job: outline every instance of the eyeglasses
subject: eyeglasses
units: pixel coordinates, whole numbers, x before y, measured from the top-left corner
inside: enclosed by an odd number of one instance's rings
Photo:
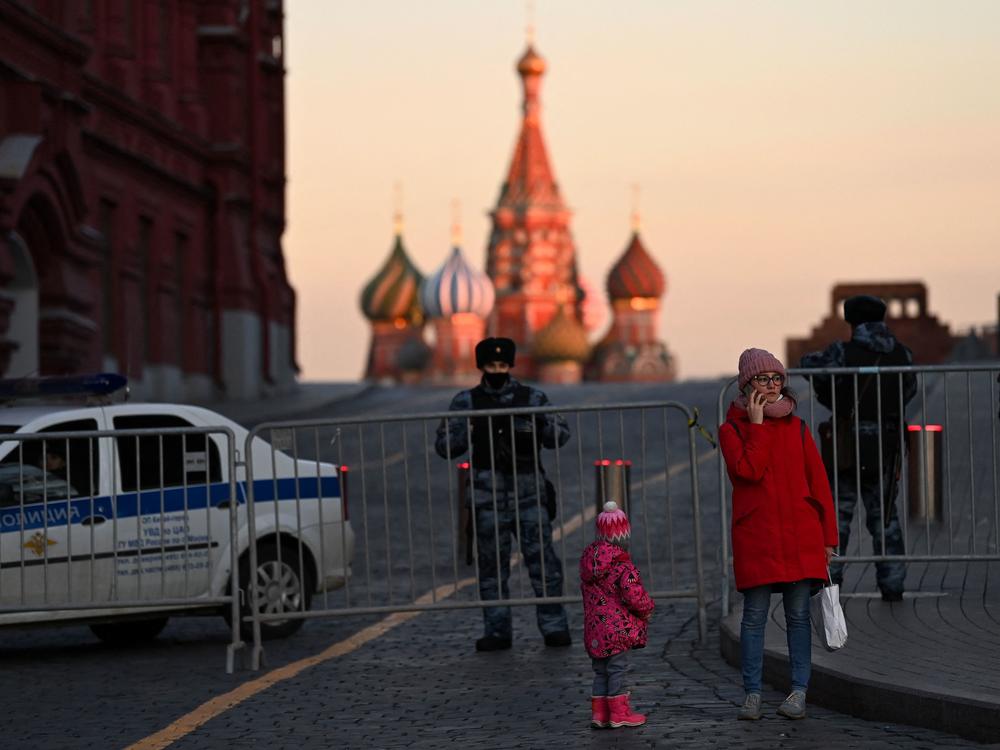
[[[758,375],[753,377],[753,381],[758,385],[765,387],[773,382],[775,385],[780,386],[784,383],[785,378],[782,374],[769,375]]]

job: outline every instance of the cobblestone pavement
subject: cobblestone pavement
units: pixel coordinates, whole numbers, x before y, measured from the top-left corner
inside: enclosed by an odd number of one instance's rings
[[[651,627],[651,647],[633,654],[630,680],[635,708],[648,714],[648,725],[637,729],[593,730],[589,728],[590,664],[580,643],[580,609],[571,606],[575,643],[570,649],[545,649],[537,632],[532,609],[515,609],[515,648],[506,652],[478,655],[472,648],[482,623],[477,610],[422,614],[347,655],[317,665],[236,705],[168,747],[178,750],[209,748],[494,748],[648,748],[899,748],[986,747],[930,730],[868,722],[811,706],[808,720],[790,723],[772,713],[783,696],[772,690],[765,691],[766,718],[754,724],[734,719],[742,695],[738,672],[720,659],[716,623],[705,646],[694,641],[693,607],[686,603],[661,602]],[[161,644],[114,653],[100,645],[53,648],[52,635],[34,636],[37,648],[16,659],[4,652],[0,683],[6,710],[3,722],[4,749],[122,748],[164,727],[208,699],[260,675],[244,672],[228,677],[222,673],[218,646],[223,634],[204,621],[179,622]],[[373,620],[311,622],[298,638],[268,648],[272,668],[317,651]]]
[[[928,730],[867,722],[812,707],[807,721],[790,722],[772,714],[783,696],[770,690],[764,696],[769,715],[757,724],[740,723],[733,718],[742,696],[738,672],[720,660],[715,626],[709,644],[696,644],[690,604],[661,605],[650,642],[666,645],[635,653],[630,677],[634,704],[649,715],[645,728],[597,731],[588,728],[590,668],[577,631],[572,649],[546,649],[539,640],[530,608],[517,610],[515,646],[510,652],[477,655],[471,648],[479,629],[478,611],[423,615],[353,653],[317,667],[254,698],[214,720],[173,746],[179,750],[221,746],[285,748],[327,747],[374,748],[432,747],[499,748],[585,747],[910,748],[975,747],[973,743]]]

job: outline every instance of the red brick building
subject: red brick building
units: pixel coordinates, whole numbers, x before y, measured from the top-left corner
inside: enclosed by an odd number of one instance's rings
[[[283,11],[281,0],[79,0],[0,0],[0,245],[0,370],[8,376],[73,373],[106,369],[127,373],[138,396],[154,398],[254,397],[292,386],[296,372],[294,351],[295,298],[285,274],[281,243],[285,219]]]
[[[921,281],[904,282],[869,282],[837,284],[831,290],[831,306],[828,315],[813,328],[808,338],[786,338],[786,364],[795,368],[805,354],[824,349],[833,341],[851,339],[851,327],[843,318],[843,301],[853,296],[864,294],[880,297],[887,303],[886,322],[896,337],[912,351],[915,365],[939,364],[945,362],[955,345],[955,341],[947,326],[929,311],[927,288]]]

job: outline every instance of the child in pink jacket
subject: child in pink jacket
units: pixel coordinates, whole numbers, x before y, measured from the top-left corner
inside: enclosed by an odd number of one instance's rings
[[[630,525],[626,515],[614,501],[608,501],[596,519],[597,537],[583,552],[580,562],[580,574],[584,611],[584,641],[595,672],[592,691],[592,726],[596,728],[630,726],[639,726],[645,723],[646,717],[631,710],[628,691],[623,687],[629,649],[645,647],[647,638],[647,623],[654,608],[654,603],[643,587],[638,572],[627,551],[630,535]]]

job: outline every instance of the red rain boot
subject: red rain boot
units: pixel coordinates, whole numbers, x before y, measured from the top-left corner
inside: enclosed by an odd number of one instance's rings
[[[592,714],[591,725],[594,728],[608,728],[610,725],[610,714],[607,696],[592,696],[591,701]]]
[[[629,704],[629,694],[627,693],[607,698],[610,711],[610,727],[615,728],[626,726],[638,726],[642,725],[647,721],[644,715],[633,712]]]

